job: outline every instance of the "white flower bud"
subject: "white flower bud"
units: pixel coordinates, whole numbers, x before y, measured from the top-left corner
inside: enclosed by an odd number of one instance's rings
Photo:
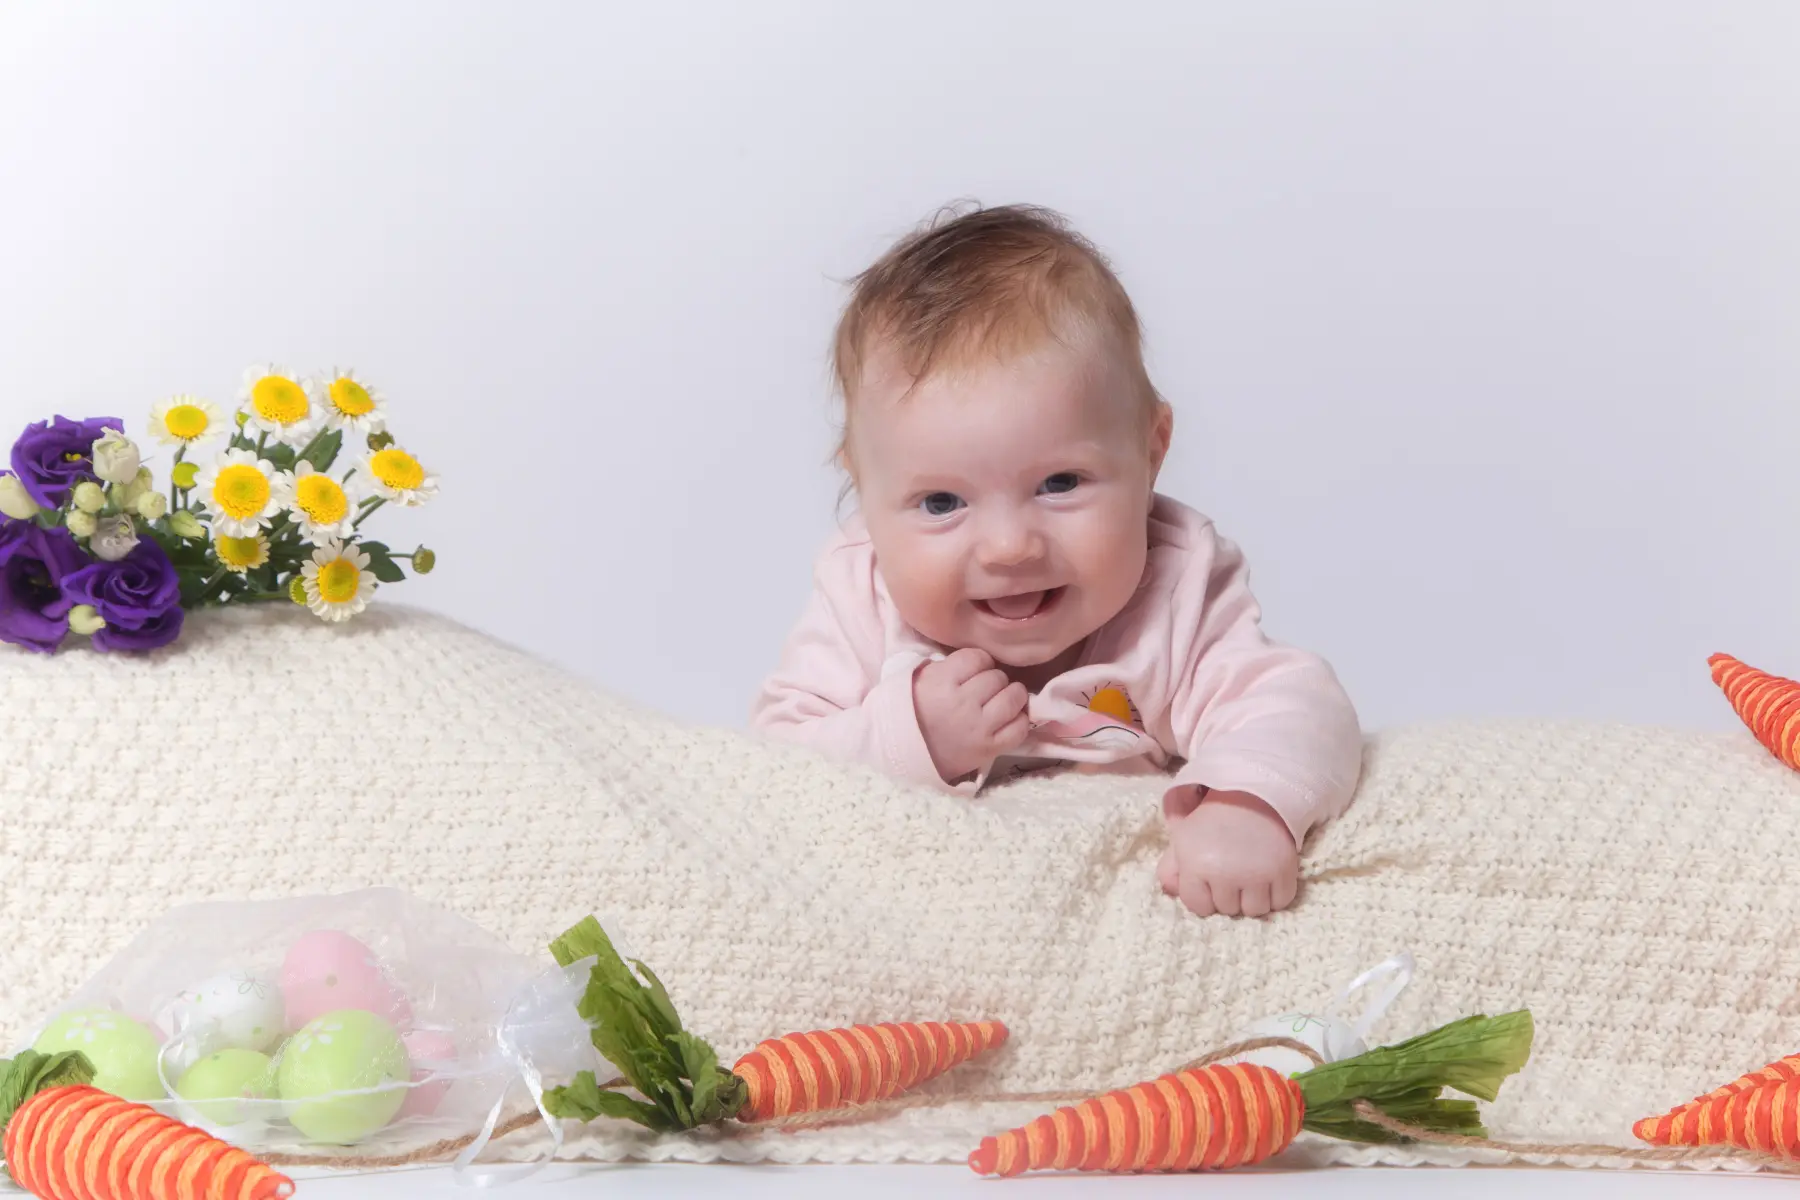
[[[73,503],[77,510],[89,513],[99,513],[106,505],[106,496],[104,491],[97,483],[85,480],[76,485],[73,491]]]
[[[95,474],[104,482],[124,485],[134,482],[140,467],[140,453],[138,447],[118,430],[106,429],[102,437],[93,444],[93,462]]]
[[[94,607],[89,605],[76,605],[70,611],[68,617],[69,627],[75,633],[82,636],[91,636],[105,627],[105,622],[99,615]]]
[[[72,535],[83,538],[91,538],[96,531],[98,522],[96,516],[83,510],[77,509],[68,514],[66,521],[66,526]]]
[[[203,536],[204,528],[198,519],[190,512],[184,510],[175,512],[170,518],[169,529],[178,536],[190,540],[197,539]]]
[[[101,519],[95,532],[90,538],[90,551],[101,561],[117,561],[127,556],[136,545],[138,540],[132,521],[128,516],[120,515]]]
[[[153,521],[163,516],[167,509],[167,498],[160,492],[150,491],[144,493],[137,497],[135,505],[137,511],[144,519]]]
[[[0,475],[0,514],[12,519],[25,520],[36,515],[40,508],[25,490],[24,486],[13,474]]]

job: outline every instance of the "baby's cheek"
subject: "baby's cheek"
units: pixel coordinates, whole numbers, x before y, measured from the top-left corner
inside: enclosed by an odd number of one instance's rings
[[[906,623],[933,640],[946,643],[955,642],[964,590],[956,558],[948,552],[949,548],[935,543],[943,540],[901,536],[876,547],[883,577],[901,617]]]

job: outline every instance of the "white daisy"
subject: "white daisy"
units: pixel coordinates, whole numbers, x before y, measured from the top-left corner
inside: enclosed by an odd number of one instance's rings
[[[304,382],[277,365],[267,364],[246,369],[240,394],[241,410],[247,418],[247,428],[255,428],[290,446],[303,447],[318,427]]]
[[[193,499],[206,507],[209,522],[217,535],[246,538],[259,533],[287,505],[294,483],[290,473],[277,471],[269,460],[260,458],[252,451],[239,448],[223,452],[197,475]]]
[[[322,543],[315,551],[310,561],[302,564],[302,579],[308,607],[322,619],[335,622],[346,620],[362,611],[368,604],[377,581],[373,573],[367,570],[370,560],[366,554],[353,545],[345,545],[334,537]]]
[[[358,379],[353,368],[333,368],[330,372],[314,379],[310,386],[312,403],[328,427],[345,430],[349,434],[361,437],[385,429],[387,416],[385,398],[378,389]]]
[[[321,544],[328,538],[346,539],[353,534],[355,499],[348,488],[326,473],[318,471],[310,462],[302,461],[296,467],[293,492],[289,509],[303,538],[315,545]]]
[[[215,536],[211,542],[221,565],[233,573],[242,574],[266,564],[269,559],[269,540],[264,534],[257,533],[247,537]]]
[[[186,394],[172,397],[154,406],[151,411],[151,434],[165,445],[189,446],[217,431],[221,423],[221,413],[214,404]]]
[[[427,473],[416,459],[398,446],[389,446],[370,453],[363,461],[361,474],[370,490],[384,498],[408,506],[421,505],[434,496],[438,485],[437,477]]]

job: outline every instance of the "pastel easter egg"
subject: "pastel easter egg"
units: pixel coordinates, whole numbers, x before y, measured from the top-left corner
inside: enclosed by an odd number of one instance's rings
[[[175,1091],[201,1121],[220,1126],[240,1124],[251,1115],[250,1107],[242,1102],[269,1098],[274,1089],[272,1062],[267,1055],[249,1049],[227,1048],[202,1058],[184,1073],[176,1085]]]
[[[164,1100],[165,1094],[157,1072],[158,1040],[145,1025],[119,1012],[97,1008],[73,1010],[54,1017],[31,1047],[45,1055],[74,1049],[84,1054],[95,1068],[94,1086],[130,1101]]]
[[[284,1047],[277,1073],[277,1087],[288,1119],[301,1134],[318,1143],[350,1145],[384,1127],[398,1112],[405,1099],[412,1069],[398,1031],[387,1021],[364,1009],[343,1009],[323,1014],[306,1024]]]
[[[421,1029],[406,1033],[402,1040],[411,1064],[411,1079],[413,1084],[399,1113],[399,1118],[430,1115],[435,1112],[451,1085],[450,1072],[454,1069],[456,1058],[456,1044],[447,1034],[437,1030]]]
[[[296,1031],[325,1013],[351,1008],[369,1011],[400,1027],[409,1023],[412,1015],[407,1000],[386,976],[374,951],[354,936],[335,930],[316,930],[299,937],[290,948],[280,969],[279,980],[287,1028]]]
[[[262,972],[238,971],[218,975],[181,990],[172,1006],[172,1028],[179,1034],[185,1034],[190,1042],[202,1044],[207,1052],[225,1047],[266,1052],[284,1032],[284,1001],[274,979]]]

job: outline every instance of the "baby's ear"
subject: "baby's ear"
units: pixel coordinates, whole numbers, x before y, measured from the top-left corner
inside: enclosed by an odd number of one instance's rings
[[[1151,474],[1153,483],[1159,473],[1171,445],[1174,420],[1173,408],[1165,401],[1158,399],[1150,435]]]

